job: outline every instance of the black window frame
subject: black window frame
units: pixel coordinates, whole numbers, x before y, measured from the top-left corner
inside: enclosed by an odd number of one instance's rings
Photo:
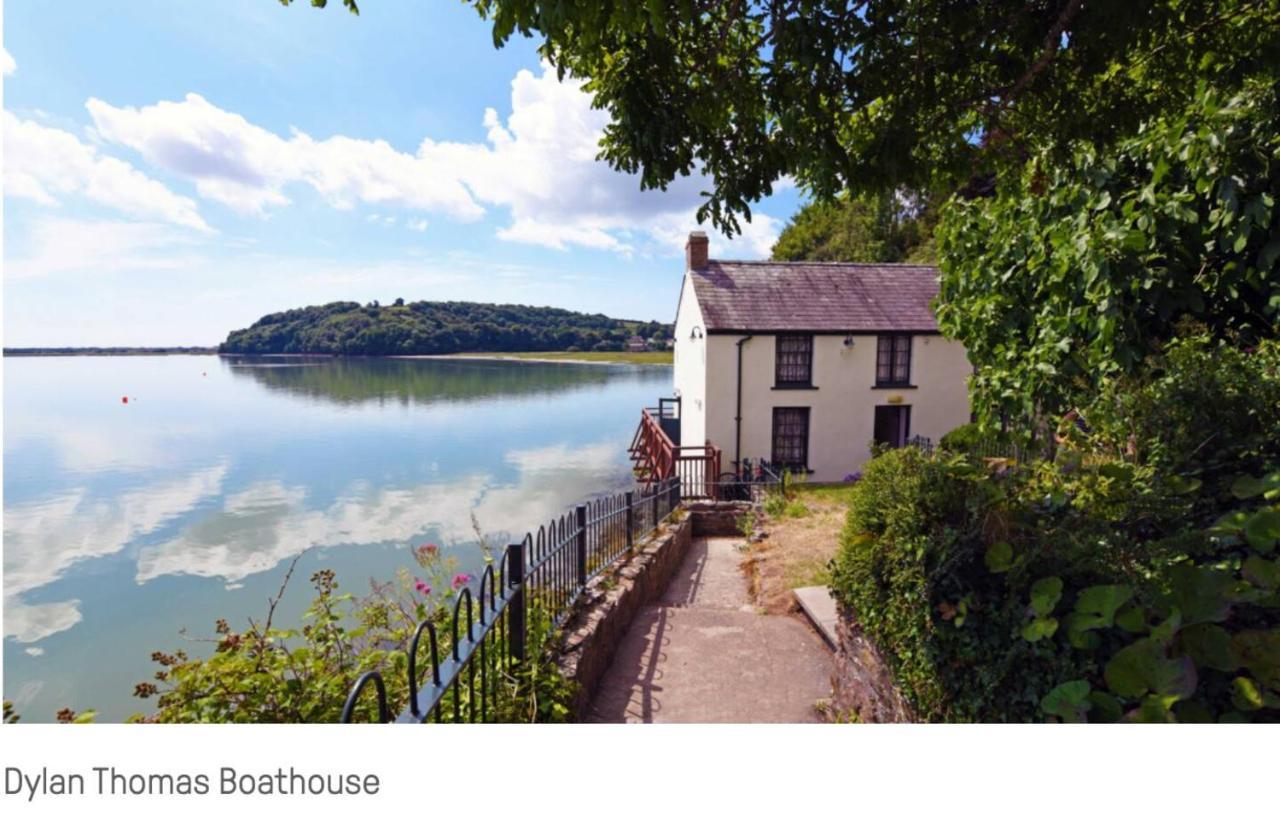
[[[809,453],[811,438],[811,407],[800,406],[773,407],[771,434],[771,462],[775,467],[796,472],[809,473]],[[793,441],[786,447],[799,449],[803,456],[798,460],[792,458],[789,451],[784,452],[779,446],[780,418],[794,412],[793,417],[803,417],[803,432],[792,436],[802,439],[798,445]]]
[[[795,333],[777,334],[775,341],[775,388],[783,389],[790,388],[811,388],[813,384],[813,361],[814,339],[813,334]],[[804,348],[796,349],[784,349],[784,345],[793,342],[801,342]],[[805,377],[801,379],[792,377],[796,369],[803,366]]]
[[[908,334],[878,335],[877,346],[875,382],[876,387],[893,387],[910,386],[912,362],[913,336]]]

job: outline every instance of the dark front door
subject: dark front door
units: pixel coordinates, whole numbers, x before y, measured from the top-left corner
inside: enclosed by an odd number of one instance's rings
[[[910,429],[910,406],[876,406],[874,421],[874,439],[876,443],[896,448],[904,445],[909,437]]]

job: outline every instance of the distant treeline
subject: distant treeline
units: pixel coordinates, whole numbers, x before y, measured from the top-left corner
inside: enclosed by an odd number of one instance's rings
[[[113,356],[141,355],[190,354],[195,355],[218,354],[217,347],[20,347],[3,349],[4,356],[85,356],[90,355]]]
[[[664,348],[671,335],[671,325],[611,318],[601,314],[585,314],[556,308],[462,302],[406,302],[398,298],[394,304],[339,302],[269,314],[246,329],[232,331],[219,350],[224,353],[296,353],[364,355],[448,354],[457,352],[622,351],[635,336],[645,339],[652,348]]]

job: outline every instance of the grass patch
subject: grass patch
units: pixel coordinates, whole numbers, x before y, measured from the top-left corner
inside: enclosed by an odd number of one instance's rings
[[[596,352],[592,351],[576,352],[555,351],[547,352],[505,352],[483,353],[459,353],[454,357],[472,357],[506,359],[542,360],[573,362],[621,363],[649,365],[673,365],[673,351],[662,351],[630,352]]]
[[[831,580],[830,559],[824,556],[807,558],[801,556],[790,562],[784,564],[783,578],[787,590],[792,590],[796,588],[820,585],[829,585]]]
[[[802,498],[812,498],[847,505],[852,496],[854,483],[812,484],[804,483],[793,486],[793,490]]]

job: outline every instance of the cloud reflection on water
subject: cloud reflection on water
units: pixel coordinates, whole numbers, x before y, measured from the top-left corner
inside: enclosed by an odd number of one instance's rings
[[[4,574],[5,635],[27,644],[74,626],[81,618],[78,598],[34,605],[23,601],[20,595],[56,582],[76,563],[115,554],[139,537],[156,532],[171,520],[192,511],[202,502],[219,494],[230,465],[225,461],[180,478],[159,481],[145,487],[124,492],[113,500],[90,497],[86,489],[78,488],[45,500],[6,507],[4,518]]]
[[[275,480],[258,482],[225,498],[221,509],[194,522],[169,541],[143,548],[138,554],[136,580],[141,583],[166,575],[193,575],[221,579],[231,584],[268,570],[310,548],[409,542],[429,534],[447,544],[473,543],[472,512],[488,539],[512,539],[565,510],[567,497],[582,497],[609,487],[610,478],[617,475],[620,450],[616,444],[601,443],[572,449],[564,445],[510,452],[505,459],[516,471],[515,481],[504,483],[491,474],[479,473],[459,476],[451,482],[376,488],[363,481],[353,483],[337,500],[323,508],[307,507],[307,489]]]

